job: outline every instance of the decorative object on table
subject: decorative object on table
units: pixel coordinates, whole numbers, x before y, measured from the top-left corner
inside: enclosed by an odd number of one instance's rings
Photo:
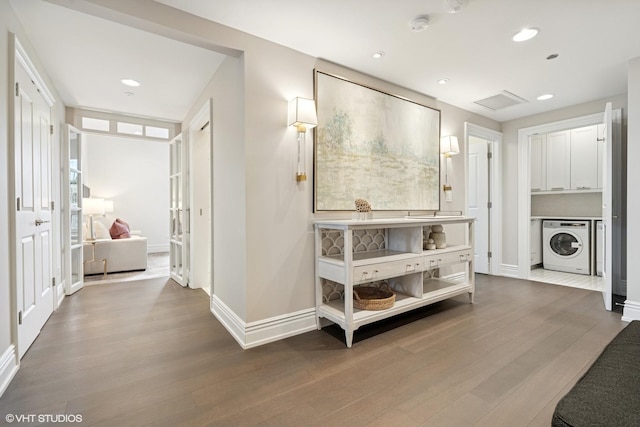
[[[439,200],[440,164],[439,157],[440,111],[424,105],[315,70],[315,82],[318,123],[315,133],[315,190],[314,211],[347,211],[352,209],[353,194],[361,195],[379,210],[416,211],[438,210],[440,206]]]
[[[389,287],[388,283],[384,282],[379,287],[367,286],[360,286],[353,289],[353,307],[364,310],[384,310],[393,307],[395,300],[395,294]]]
[[[355,200],[355,207],[357,212],[368,212],[372,211],[370,203],[364,199],[359,198]]]
[[[432,250],[436,249],[436,244],[434,240],[435,239],[429,238],[426,242],[424,248],[424,249],[428,250]]]
[[[359,198],[355,200],[356,213],[352,215],[352,219],[357,220],[363,220],[372,219],[371,205],[365,199]]]
[[[433,239],[435,245],[435,249],[442,249],[446,248],[446,236],[443,230],[442,225],[433,225],[431,228],[431,232],[429,235],[429,239]]]

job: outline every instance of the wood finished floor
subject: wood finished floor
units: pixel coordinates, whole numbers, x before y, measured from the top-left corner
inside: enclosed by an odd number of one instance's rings
[[[625,326],[618,314],[604,311],[600,292],[498,277],[477,276],[476,304],[470,305],[465,295],[356,332],[353,349],[346,349],[342,332],[332,327],[243,351],[209,311],[208,297],[200,290],[186,290],[166,278],[91,286],[65,299],[23,359],[20,370],[0,400],[0,425],[7,414],[81,414],[84,426],[205,425],[242,426],[549,426],[555,403],[572,386],[612,338]]]

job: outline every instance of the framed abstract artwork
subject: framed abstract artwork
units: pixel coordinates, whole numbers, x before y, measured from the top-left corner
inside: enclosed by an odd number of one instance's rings
[[[426,211],[439,209],[440,161],[440,111],[401,97],[396,96],[329,74],[316,70],[314,76],[318,123],[315,133],[314,174],[314,211],[355,211],[354,200],[360,198],[368,200],[373,210],[400,211]]]

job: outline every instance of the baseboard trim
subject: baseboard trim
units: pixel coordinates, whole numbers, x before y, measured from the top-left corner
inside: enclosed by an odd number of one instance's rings
[[[259,321],[247,323],[245,328],[246,334],[246,344],[244,348],[251,348],[297,335],[315,330],[317,329],[315,308],[308,309],[282,315]]]
[[[501,275],[507,277],[515,278],[519,278],[519,268],[517,265],[513,265],[501,264]]]
[[[626,322],[630,322],[634,320],[640,320],[640,302],[631,301],[629,300],[625,300],[623,312],[622,320]]]
[[[17,359],[16,349],[14,345],[10,345],[5,351],[3,355],[0,358],[0,398],[5,391],[16,374],[19,368],[18,357]]]
[[[315,310],[314,308],[304,310],[254,322],[246,323],[221,300],[215,294],[211,296],[211,311],[243,349],[248,349],[317,329]]]
[[[455,282],[463,282],[467,280],[465,272],[459,272],[461,273],[456,273],[448,275],[443,276],[442,278],[445,279]]]
[[[148,245],[147,248],[147,253],[158,253],[169,252],[170,248],[169,244],[158,244],[154,245]]]

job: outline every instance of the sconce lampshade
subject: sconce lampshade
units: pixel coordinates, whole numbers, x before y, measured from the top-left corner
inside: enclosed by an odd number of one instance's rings
[[[288,125],[307,128],[311,128],[317,126],[317,118],[314,100],[304,98],[296,97],[289,102],[288,115]]]
[[[83,202],[82,211],[83,215],[103,215],[105,212],[105,208],[104,199],[100,198],[83,198]]]
[[[442,136],[440,146],[440,151],[445,157],[449,157],[453,155],[459,154],[459,147],[458,140],[456,136]]]

